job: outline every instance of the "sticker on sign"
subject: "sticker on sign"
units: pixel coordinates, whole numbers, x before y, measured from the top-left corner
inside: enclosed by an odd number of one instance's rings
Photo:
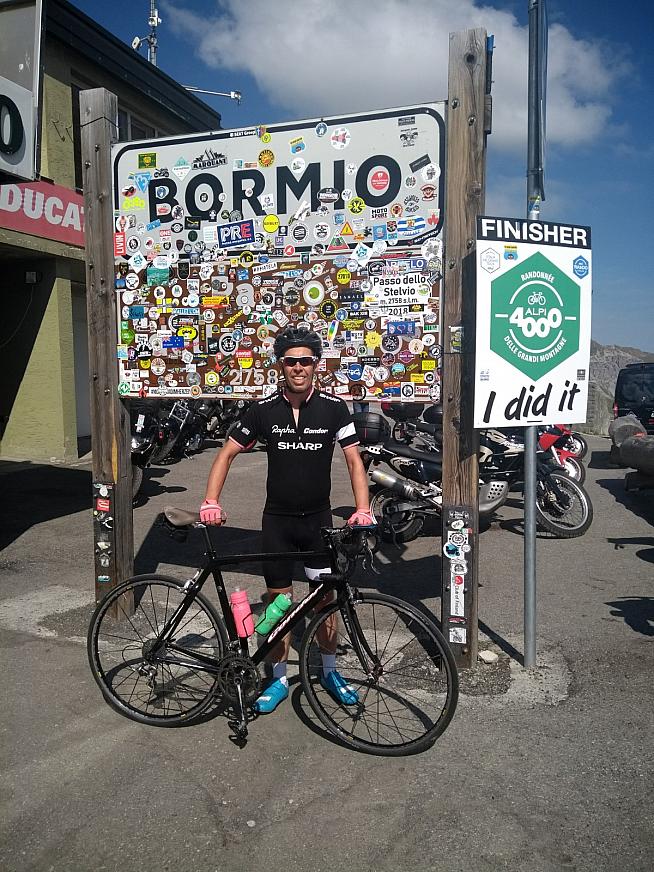
[[[218,232],[219,245],[224,248],[233,247],[239,247],[241,248],[254,242],[254,222],[251,220],[219,225]]]

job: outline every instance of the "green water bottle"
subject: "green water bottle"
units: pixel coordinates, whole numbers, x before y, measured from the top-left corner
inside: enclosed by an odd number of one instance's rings
[[[264,613],[255,626],[255,631],[261,635],[267,635],[282,618],[291,607],[292,601],[290,594],[279,594],[267,607]]]

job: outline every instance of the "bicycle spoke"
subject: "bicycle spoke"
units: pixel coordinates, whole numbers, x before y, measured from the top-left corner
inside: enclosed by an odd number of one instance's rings
[[[361,664],[354,641],[343,627],[339,626],[336,633],[336,671],[356,695],[357,701],[349,706],[335,699],[319,682],[322,672],[320,651],[317,642],[319,621],[312,625],[311,636],[303,644],[301,662],[302,682],[312,706],[323,723],[337,735],[343,735],[354,747],[390,754],[410,753],[410,749],[428,747],[447,724],[453,712],[452,688],[456,681],[452,658],[447,661],[445,655],[447,644],[430,622],[405,603],[379,595],[365,595],[353,605],[362,636],[359,641],[363,650],[372,652],[373,659],[365,655],[365,666]]]
[[[188,597],[180,584],[153,576],[151,582],[146,579],[132,582],[129,588],[117,588],[118,593],[109,596],[98,609],[90,633],[90,653],[93,672],[107,699],[129,717],[149,723],[185,721],[201,712],[214,696],[217,678],[208,666],[222,658],[224,632],[206,600],[197,595],[175,632],[179,642],[171,643],[160,640],[160,632]],[[137,604],[133,614],[128,614],[124,604],[130,597]],[[111,618],[112,607],[116,607],[118,618]]]

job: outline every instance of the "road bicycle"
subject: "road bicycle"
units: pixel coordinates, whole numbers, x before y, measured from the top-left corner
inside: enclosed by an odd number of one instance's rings
[[[249,724],[255,716],[252,705],[262,691],[261,664],[282,637],[299,624],[332,589],[337,594],[329,604],[317,610],[303,633],[299,653],[299,680],[310,707],[327,731],[356,751],[387,756],[401,756],[425,751],[444,732],[454,713],[458,697],[458,674],[449,645],[432,620],[412,605],[392,596],[359,591],[350,581],[360,557],[373,566],[365,528],[323,528],[324,551],[226,555],[217,556],[207,528],[197,514],[171,507],[165,509],[160,523],[176,538],[183,541],[192,527],[202,530],[206,544],[204,565],[186,582],[157,574],[136,576],[113,588],[94,610],[87,637],[90,667],[106,701],[120,713],[143,724],[174,727],[194,722],[216,703],[233,716],[229,723],[239,744],[245,744]],[[251,654],[251,640],[239,637],[221,572],[224,567],[265,560],[304,560],[318,556],[328,558],[331,569],[319,577],[315,588],[295,604]],[[321,684],[322,662],[318,638],[327,638],[336,636],[336,667],[354,693],[349,706],[333,698]],[[214,579],[219,611],[201,590],[210,575]]]

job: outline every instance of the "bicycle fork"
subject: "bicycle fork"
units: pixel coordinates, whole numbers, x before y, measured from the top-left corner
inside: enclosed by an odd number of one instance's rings
[[[382,673],[381,664],[375,656],[370,647],[364,634],[353,606],[353,600],[349,599],[343,603],[341,610],[342,618],[353,648],[359,660],[362,670],[368,679],[376,681]]]

